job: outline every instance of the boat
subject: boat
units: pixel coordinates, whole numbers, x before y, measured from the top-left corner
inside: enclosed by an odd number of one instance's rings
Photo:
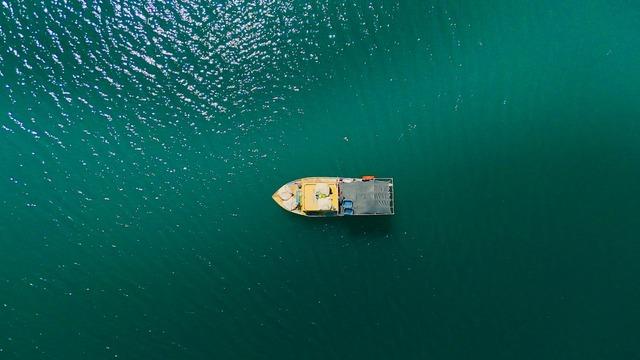
[[[272,199],[282,208],[294,214],[310,217],[361,216],[368,215],[395,215],[393,178],[377,178],[373,176],[364,176],[359,178],[339,177],[307,177],[291,181],[283,185],[272,195]]]

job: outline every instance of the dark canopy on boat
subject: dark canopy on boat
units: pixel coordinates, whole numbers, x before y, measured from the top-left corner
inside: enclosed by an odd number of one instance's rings
[[[354,215],[389,215],[394,213],[393,194],[393,179],[387,178],[376,178],[377,179],[367,181],[341,182],[339,190],[340,198],[342,203],[350,200],[353,204],[353,209]]]

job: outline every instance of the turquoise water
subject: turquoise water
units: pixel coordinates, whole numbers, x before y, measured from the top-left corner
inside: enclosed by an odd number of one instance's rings
[[[0,359],[625,359],[640,358],[640,221],[640,5],[631,1],[419,1],[219,1],[42,1],[0,1]],[[395,177],[396,216],[385,218],[307,219],[286,214],[269,197],[282,183],[304,176],[357,176],[370,174]]]

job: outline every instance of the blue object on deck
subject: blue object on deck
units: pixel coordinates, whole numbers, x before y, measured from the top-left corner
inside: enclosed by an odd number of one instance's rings
[[[343,200],[342,204],[344,209],[352,209],[353,207],[353,202],[350,200]]]
[[[353,209],[351,208],[344,208],[343,211],[344,215],[353,215],[354,213]]]

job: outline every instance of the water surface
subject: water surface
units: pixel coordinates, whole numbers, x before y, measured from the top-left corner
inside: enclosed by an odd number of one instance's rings
[[[500,1],[488,3],[467,1],[176,1],[1,1],[0,10],[0,359],[426,359],[542,359],[630,359],[640,357],[637,335],[640,331],[640,222],[640,5],[631,1]],[[307,219],[289,215],[272,203],[269,195],[283,183],[304,176],[357,176],[370,174],[395,177],[397,215],[391,218]]]

